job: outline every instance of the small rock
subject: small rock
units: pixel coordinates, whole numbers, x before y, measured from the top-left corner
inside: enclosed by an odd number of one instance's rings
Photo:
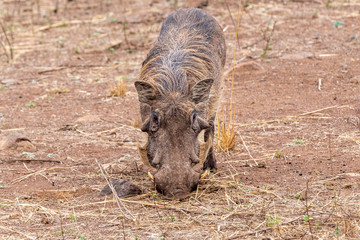
[[[3,80],[0,82],[7,85],[18,84],[18,80],[13,79],[9,79],[7,80]]]
[[[360,84],[360,75],[356,76],[355,76],[350,79],[350,81],[351,83]]]
[[[188,0],[186,4],[185,5],[186,8],[202,8],[208,6],[208,0]]]
[[[289,54],[284,54],[280,59],[297,60],[308,58],[313,58],[316,56],[313,53],[309,52],[301,52],[297,53]]]
[[[4,135],[0,136],[0,150],[4,150],[8,149],[20,151],[25,152],[34,152],[36,151],[36,147],[32,144],[29,138],[24,135],[20,134],[14,134],[12,135],[7,135],[9,136]]]
[[[141,194],[142,192],[142,190],[140,188],[133,184],[129,181],[124,180],[120,179],[119,179],[112,181],[112,184],[119,197],[122,198],[129,196]],[[99,197],[107,196],[112,194],[112,191],[108,184],[100,191]]]
[[[77,125],[76,125],[67,124],[63,126],[58,130],[61,131],[75,131],[77,129]]]

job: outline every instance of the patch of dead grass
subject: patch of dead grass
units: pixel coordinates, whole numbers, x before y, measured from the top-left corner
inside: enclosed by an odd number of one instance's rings
[[[124,80],[122,79],[118,81],[117,82],[114,86],[111,87],[110,92],[110,96],[113,97],[122,97],[126,96],[126,85]]]

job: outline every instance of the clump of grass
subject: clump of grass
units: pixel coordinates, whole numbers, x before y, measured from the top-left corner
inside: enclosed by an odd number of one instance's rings
[[[292,145],[303,145],[303,139],[299,138],[297,138],[292,141]]]
[[[24,105],[27,107],[32,108],[36,106],[37,105],[33,102],[31,102]]]
[[[267,226],[269,227],[273,227],[274,225],[278,225],[280,223],[279,218],[277,215],[273,216],[267,215],[266,218]]]
[[[230,112],[230,117],[228,117],[228,115],[224,109],[222,109],[222,112],[221,121],[219,116],[217,119],[217,130],[218,128],[217,144],[216,146],[218,150],[222,151],[226,151],[231,150],[235,148],[235,143],[236,137],[235,139],[234,123],[234,119]]]
[[[126,85],[124,80],[122,79],[118,81],[117,81],[116,85],[112,87],[111,86],[110,92],[110,96],[112,97],[116,96],[114,97],[124,97],[126,94]]]
[[[218,132],[217,137],[217,143],[216,148],[221,151],[226,151],[234,149],[236,144],[236,139],[234,123],[234,113],[232,105],[233,101],[233,91],[234,87],[235,69],[236,49],[237,45],[238,33],[242,6],[239,6],[237,19],[237,23],[235,27],[235,45],[233,55],[233,63],[232,80],[230,102],[230,107],[228,112],[222,108],[222,113],[221,120],[219,116],[217,118],[217,128]]]
[[[272,50],[272,38],[275,28],[276,24],[276,20],[275,22],[271,22],[271,21],[267,23],[267,25],[266,29],[262,31],[263,33],[263,39],[265,42],[265,47],[263,48],[263,52],[264,53],[260,54],[260,58],[263,58],[268,57],[268,52]]]

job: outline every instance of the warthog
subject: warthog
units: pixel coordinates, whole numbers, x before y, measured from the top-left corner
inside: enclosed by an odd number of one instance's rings
[[[145,146],[139,146],[140,157],[149,169],[149,176],[154,181],[157,191],[168,197],[177,198],[185,196],[197,187],[200,179],[200,173],[202,169],[216,169],[216,162],[213,150],[214,122],[218,102],[221,94],[222,74],[226,56],[225,40],[222,29],[213,17],[199,9],[180,9],[168,16],[161,26],[160,34],[154,46],[150,51],[142,65],[140,80],[135,82],[135,85],[140,103],[140,111],[143,124],[141,130],[149,135]]]

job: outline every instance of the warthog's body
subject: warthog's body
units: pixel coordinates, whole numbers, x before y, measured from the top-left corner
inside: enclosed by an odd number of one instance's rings
[[[213,17],[199,9],[181,9],[168,16],[162,25],[159,37],[143,63],[140,79],[135,84],[141,104],[140,108],[143,125],[142,130],[148,133],[148,141],[145,147],[139,149],[143,162],[154,170],[154,180],[158,191],[170,197],[178,197],[192,191],[197,185],[199,181],[201,168],[215,169],[216,162],[212,148],[212,141],[214,134],[214,121],[222,83],[222,72],[225,62],[226,53],[224,36],[221,28]],[[205,143],[199,146],[198,134],[205,129],[204,139]]]

